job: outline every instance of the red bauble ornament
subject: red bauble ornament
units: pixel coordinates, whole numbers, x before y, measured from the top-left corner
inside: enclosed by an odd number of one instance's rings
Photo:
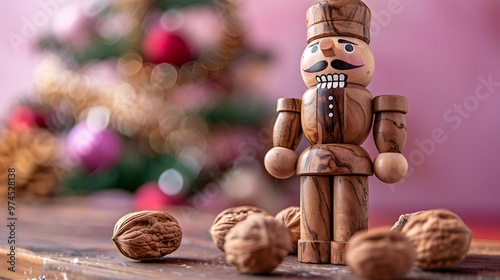
[[[18,132],[24,131],[25,129],[35,127],[47,128],[47,122],[42,114],[29,107],[19,106],[14,109],[11,114],[9,120],[9,126],[13,131]]]
[[[190,48],[182,38],[176,34],[158,25],[156,25],[149,30],[146,35],[143,44],[143,50],[145,59],[150,62],[157,64],[164,63],[172,64],[178,67],[182,66],[185,63],[193,59]]]

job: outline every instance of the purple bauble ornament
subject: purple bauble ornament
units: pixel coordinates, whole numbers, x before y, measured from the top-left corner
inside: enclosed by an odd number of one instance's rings
[[[115,166],[120,159],[122,154],[123,146],[122,140],[119,137],[113,130],[109,129],[98,130],[90,128],[85,121],[76,125],[70,132],[67,139],[67,145],[68,153],[73,157],[79,160],[88,172],[107,170]]]

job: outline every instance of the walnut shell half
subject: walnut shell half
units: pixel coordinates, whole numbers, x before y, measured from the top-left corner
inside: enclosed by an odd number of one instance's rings
[[[271,216],[266,216],[259,214],[254,214],[249,216],[246,220],[239,223],[230,230],[225,239],[224,249],[226,253],[226,260],[243,273],[259,274],[268,273],[278,266],[288,254],[290,243],[290,236],[288,231],[283,224]]]
[[[275,218],[279,221],[283,223],[290,233],[291,241],[289,254],[297,254],[298,241],[300,238],[300,208],[295,206],[291,206],[282,210],[276,214]]]
[[[450,268],[463,261],[469,249],[473,232],[467,227],[459,216],[449,210],[439,209],[426,211],[414,217],[402,228],[402,233],[405,234],[416,249],[417,256],[416,265],[422,269],[427,270]]]
[[[220,250],[224,251],[224,247],[225,237],[229,230],[233,227],[238,223],[246,219],[249,215],[257,213],[268,215],[266,211],[257,207],[249,206],[240,206],[238,207],[234,207],[228,208],[218,214],[209,230],[211,236],[213,241]]]
[[[180,247],[182,236],[182,230],[176,219],[168,213],[160,211],[138,211],[126,215],[119,219],[115,225],[112,239],[120,252],[125,256],[131,259],[138,260],[155,260],[173,252]]]
[[[349,241],[346,252],[346,262],[352,268],[353,272],[362,277],[373,279],[398,279],[403,278],[411,269],[415,260],[415,250],[411,243],[403,234],[398,231],[392,231],[388,228],[377,228],[355,234]]]
[[[399,216],[399,218],[391,228],[391,230],[401,231],[403,228],[408,222],[410,220],[416,216],[420,214],[426,212],[424,211],[419,211],[417,212],[404,214]]]

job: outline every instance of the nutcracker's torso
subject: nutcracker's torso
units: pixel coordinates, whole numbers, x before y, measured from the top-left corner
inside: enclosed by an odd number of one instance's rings
[[[370,132],[372,120],[372,94],[364,87],[354,84],[341,87],[340,86],[334,87],[333,82],[328,82],[329,77],[327,77],[327,82],[319,83],[317,87],[308,89],[302,97],[301,122],[304,135],[311,145],[319,144],[344,143],[361,145],[365,140]]]

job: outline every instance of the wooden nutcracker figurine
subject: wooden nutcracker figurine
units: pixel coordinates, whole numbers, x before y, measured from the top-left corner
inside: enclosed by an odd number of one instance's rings
[[[300,176],[301,235],[298,244],[298,258],[300,262],[344,264],[345,247],[352,234],[368,228],[368,177],[374,173],[383,182],[396,183],[406,175],[408,164],[402,153],[406,140],[407,130],[404,116],[407,112],[407,100],[403,96],[385,95],[374,98],[366,88],[373,76],[375,65],[373,55],[369,47],[371,14],[369,9],[361,0],[320,0],[307,11],[307,44],[301,60],[302,79],[309,88],[301,99],[281,98],[277,103],[278,114],[273,133],[273,147],[266,155],[264,161],[267,170],[273,177],[284,179],[296,173]],[[375,117],[373,132],[374,140],[379,153],[373,163],[369,154],[360,146],[369,135],[374,113]],[[303,134],[310,144],[298,157],[295,151]]]

